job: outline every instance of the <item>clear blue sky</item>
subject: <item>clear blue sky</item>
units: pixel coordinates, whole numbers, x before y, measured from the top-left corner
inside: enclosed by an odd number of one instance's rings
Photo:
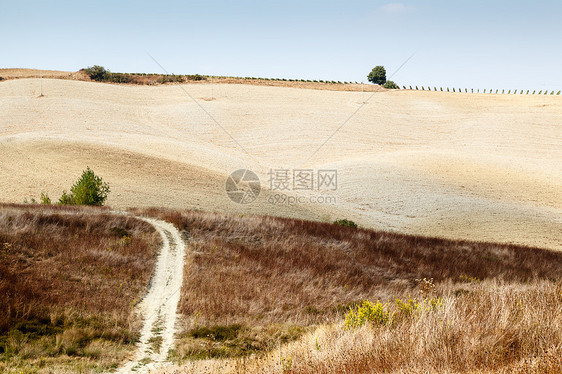
[[[75,71],[97,63],[117,72],[162,72],[146,53],[154,56],[167,70],[174,73],[364,81],[368,72],[376,65],[385,65],[390,76],[411,54],[416,54],[392,79],[401,85],[422,85],[458,87],[521,89],[562,89],[562,1],[478,0],[406,0],[402,1],[314,0],[251,1],[247,0],[197,1],[55,1],[5,0],[2,4],[2,18],[0,22],[0,67],[21,67]]]

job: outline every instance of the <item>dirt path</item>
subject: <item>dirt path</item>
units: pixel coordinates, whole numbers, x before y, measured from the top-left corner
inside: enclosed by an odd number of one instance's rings
[[[177,315],[177,308],[180,297],[180,289],[182,285],[185,249],[185,245],[179,232],[171,223],[148,218],[138,217],[154,226],[161,236],[163,244],[156,263],[155,272],[150,284],[148,293],[140,304],[140,309],[143,319],[143,326],[136,353],[132,360],[128,362],[118,370],[119,373],[142,372],[147,372],[161,365],[167,358],[169,352],[173,345]]]

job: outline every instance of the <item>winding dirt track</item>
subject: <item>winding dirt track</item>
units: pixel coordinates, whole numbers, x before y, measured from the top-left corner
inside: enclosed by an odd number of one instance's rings
[[[118,373],[147,372],[160,366],[167,359],[169,351],[173,347],[174,337],[176,330],[177,309],[180,296],[180,289],[182,284],[185,250],[185,245],[181,236],[177,229],[170,223],[158,220],[141,217],[136,217],[153,225],[160,235],[163,243],[156,265],[154,274],[152,278],[148,293],[141,303],[139,308],[143,318],[143,327],[135,356],[119,369]]]

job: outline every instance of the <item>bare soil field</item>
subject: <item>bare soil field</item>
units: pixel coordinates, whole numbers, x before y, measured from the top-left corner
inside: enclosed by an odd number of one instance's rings
[[[213,84],[212,93],[209,83],[150,86],[117,85],[58,79],[43,79],[43,97],[39,97],[39,79],[14,79],[0,82],[0,202],[22,202],[25,198],[38,197],[43,190],[56,200],[88,165],[113,187],[107,204],[117,208],[156,206],[285,216],[328,221],[347,217],[366,227],[415,234],[508,243],[562,249],[562,101],[559,96],[530,96],[398,91],[386,91],[370,93],[237,84]],[[273,204],[270,199],[278,191],[269,191],[269,171],[275,169],[337,169],[338,189],[330,192],[336,203]],[[255,171],[261,180],[262,192],[255,202],[245,205],[232,203],[223,189],[227,175],[242,167]],[[308,200],[314,193],[299,192]]]

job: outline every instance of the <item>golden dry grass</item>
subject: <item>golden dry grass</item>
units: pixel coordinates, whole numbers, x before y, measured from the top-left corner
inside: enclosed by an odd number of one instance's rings
[[[146,291],[153,269],[159,238],[150,225],[134,218],[110,214],[107,210],[53,206],[1,205],[0,210],[0,372],[46,372],[66,370],[88,372],[116,367],[132,349],[139,333],[140,322],[132,311]]]
[[[347,329],[342,322],[323,326],[308,334],[298,341],[282,347],[267,355],[244,360],[191,363],[180,369],[168,369],[166,373],[299,373],[514,373],[522,374],[537,373],[549,374],[562,372],[562,288],[560,284],[546,281],[534,281],[527,284],[509,284],[493,281],[487,281],[476,284],[464,285],[462,295],[457,296],[458,286],[449,284],[438,287],[444,302],[436,311],[423,311],[386,326],[367,325],[356,329]]]
[[[417,372],[461,373],[510,371],[548,373],[561,369],[559,356],[562,345],[562,252],[508,245],[428,238],[341,227],[329,224],[272,217],[236,216],[198,212],[183,212],[150,209],[135,211],[170,221],[189,235],[191,252],[188,256],[180,305],[185,330],[178,340],[175,358],[183,365],[164,372],[309,373]],[[363,299],[390,303],[388,310],[396,316],[389,325],[347,329],[342,321],[345,313]],[[431,296],[442,301],[436,310],[419,309],[411,315],[404,315],[393,299],[407,300],[410,295],[420,301]],[[432,278],[437,286],[429,295],[420,293],[418,278]]]

